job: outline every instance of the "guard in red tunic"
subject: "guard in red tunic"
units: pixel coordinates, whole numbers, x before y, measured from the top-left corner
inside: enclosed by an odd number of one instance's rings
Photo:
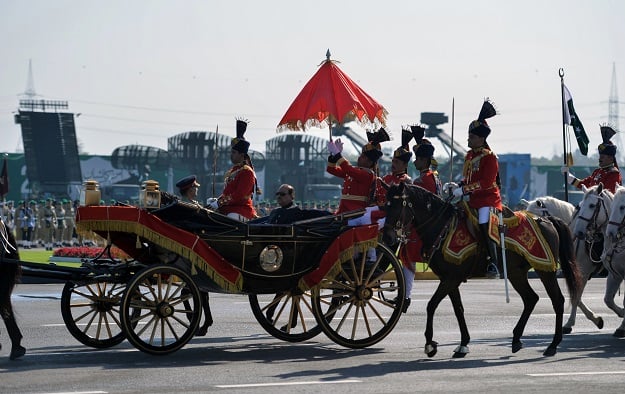
[[[380,143],[389,140],[389,136],[383,128],[374,133],[366,132],[370,142],[363,146],[362,151],[357,160],[357,166],[352,166],[341,154],[343,145],[340,139],[328,142],[328,149],[330,152],[327,168],[327,172],[331,174],[344,179],[341,198],[336,214],[359,209],[377,210],[376,200],[377,184],[377,161],[383,155]]]
[[[411,127],[416,143],[417,143],[413,148],[415,156],[414,164],[418,174],[413,183],[414,184],[422,187],[431,192],[440,196],[442,192],[442,185],[437,173],[433,168],[435,160],[433,157],[435,148],[428,139],[423,138],[424,134],[424,128],[419,126],[413,126]]]
[[[483,104],[477,120],[472,121],[469,126],[468,146],[472,149],[466,154],[463,170],[463,182],[452,192],[456,197],[469,196],[468,205],[477,210],[480,236],[480,242],[486,249],[488,253],[488,261],[486,273],[486,277],[491,278],[499,277],[497,266],[497,251],[495,242],[491,240],[488,234],[490,214],[493,210],[502,211],[502,206],[498,168],[498,159],[485,140],[491,131],[486,119],[496,116],[496,110],[490,101],[486,100]]]
[[[603,186],[615,194],[617,184],[622,186],[622,177],[615,157],[617,148],[610,140],[616,133],[612,127],[605,125],[601,127],[601,132],[603,143],[598,146],[599,156],[599,168],[595,169],[591,175],[583,179],[578,179],[570,172],[567,166],[562,167],[562,172],[567,175],[568,182],[580,190],[582,186],[591,187],[603,182]]]
[[[216,200],[209,203],[209,208],[216,209],[223,214],[238,220],[245,221],[255,218],[257,215],[252,201],[254,193],[261,194],[258,188],[254,169],[248,151],[250,143],[243,138],[247,127],[247,121],[238,119],[236,123],[236,133],[237,137],[232,140],[231,147],[231,160],[233,167],[225,173],[225,185],[223,193]]]
[[[388,186],[397,185],[401,183],[413,183],[407,172],[409,162],[412,156],[409,145],[413,137],[412,131],[406,129],[402,129],[402,141],[401,146],[394,151],[392,160],[391,169],[392,173],[382,177],[382,181]],[[415,274],[415,262],[418,260],[413,257],[419,255],[419,251],[415,249],[421,247],[410,240],[401,247],[399,255],[404,275],[406,291],[403,306],[403,312],[406,313],[411,301],[411,292]],[[378,188],[378,204],[382,207],[386,202],[386,190],[383,188]],[[415,232],[411,230],[411,238]]]

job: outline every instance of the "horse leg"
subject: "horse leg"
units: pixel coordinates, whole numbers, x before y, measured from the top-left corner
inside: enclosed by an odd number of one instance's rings
[[[434,357],[437,352],[437,342],[433,340],[433,322],[435,311],[440,303],[449,293],[449,282],[441,280],[438,285],[438,286],[427,305],[426,310],[427,314],[425,336],[426,341],[425,348],[425,352],[428,357]]]
[[[555,272],[537,271],[547,293],[550,298],[554,311],[556,315],[555,332],[552,342],[543,353],[544,356],[552,356],[556,354],[557,350],[557,346],[561,343],[563,335],[562,325],[564,309],[565,299],[561,291],[557,281],[557,277]]]
[[[23,337],[19,328],[16,322],[15,317],[11,308],[3,313],[2,317],[6,326],[8,333],[12,343],[12,347],[11,352],[9,357],[11,361],[21,357],[25,354],[26,350],[22,345],[21,347],[21,341]]]
[[[204,323],[197,329],[196,334],[198,336],[205,336],[209,327],[213,324],[213,320],[212,315],[209,304],[209,293],[202,291],[201,293],[200,291],[202,307],[204,314]]]
[[[520,295],[523,302],[523,311],[518,321],[513,330],[512,353],[516,353],[523,348],[523,343],[521,340],[527,322],[539,299],[539,297],[531,287],[527,278],[527,274],[525,270],[521,271],[519,267],[514,265],[509,262],[508,265],[510,283],[517,293]]]
[[[459,325],[461,336],[461,342],[459,346],[455,349],[453,354],[453,358],[464,358],[469,351],[468,345],[470,341],[470,336],[466,322],[464,314],[464,310],[460,293],[459,286],[449,292],[449,297],[452,303],[453,309]]]
[[[591,321],[600,329],[602,329],[604,325],[604,322],[601,316],[596,315],[588,306],[586,306],[581,297],[587,283],[587,278],[583,276],[582,282],[580,286],[580,294],[579,298],[576,303],[573,299],[571,305],[571,311],[569,317],[567,321],[563,326],[563,333],[568,334],[572,332],[572,329],[575,324],[577,308],[581,309],[587,319]]]
[[[624,318],[624,308],[619,307],[614,301],[615,296],[620,287],[621,281],[620,279],[616,278],[614,274],[610,271],[608,271],[608,275],[606,281],[606,288],[604,297],[604,301],[605,305],[616,313],[619,317]]]
[[[612,335],[618,338],[624,338],[625,336],[625,317],[622,321],[621,325],[618,327]],[[625,296],[624,298],[624,307],[625,305]]]

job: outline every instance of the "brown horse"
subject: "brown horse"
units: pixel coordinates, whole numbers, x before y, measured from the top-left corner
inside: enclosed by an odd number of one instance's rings
[[[22,335],[17,325],[13,311],[11,300],[11,294],[21,274],[21,267],[16,264],[3,262],[5,258],[15,260],[19,260],[19,256],[17,248],[17,244],[13,235],[6,227],[2,221],[0,221],[0,313],[5,324],[12,343],[12,347],[9,359],[14,360],[24,355],[26,350],[21,344]]]
[[[461,331],[461,343],[454,351],[454,357],[458,358],[467,355],[470,338],[464,315],[459,286],[471,276],[474,269],[475,256],[471,256],[459,265],[446,261],[441,250],[433,246],[441,243],[440,238],[449,223],[458,213],[458,208],[454,205],[418,186],[400,184],[389,188],[387,193],[386,220],[383,232],[383,241],[389,245],[396,244],[398,232],[404,232],[412,224],[423,242],[424,250],[430,250],[430,268],[440,278],[440,283],[427,305],[426,340],[425,351],[429,358],[437,353],[437,344],[433,339],[433,318],[438,305],[447,295],[450,299]],[[574,261],[573,246],[570,230],[562,220],[555,218],[537,219],[540,231],[551,248],[552,256],[559,256],[560,265],[565,276],[571,299],[576,301],[580,282],[579,271]],[[539,298],[529,283],[527,274],[531,266],[525,257],[510,250],[506,250],[508,279],[523,301],[523,311],[513,331],[512,352],[516,354],[523,346],[521,338],[528,320]],[[563,336],[562,327],[565,300],[558,284],[556,272],[536,270],[549,296],[556,315],[555,332],[552,342],[543,353],[546,357],[555,355]]]

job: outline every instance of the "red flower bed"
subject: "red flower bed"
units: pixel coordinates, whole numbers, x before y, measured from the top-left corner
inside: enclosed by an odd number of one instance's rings
[[[87,258],[94,258],[100,255],[104,248],[98,247],[63,247],[54,250],[53,255],[55,257]],[[124,252],[119,248],[112,246],[110,252],[112,257],[118,259],[127,259],[130,257]]]

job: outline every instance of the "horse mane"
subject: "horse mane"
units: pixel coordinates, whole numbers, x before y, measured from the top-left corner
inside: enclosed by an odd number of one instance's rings
[[[556,198],[551,196],[543,196],[528,202],[527,205],[526,211],[542,216],[548,215],[549,216],[554,216],[562,219],[566,222],[569,222],[572,218],[575,208],[573,204]]]

